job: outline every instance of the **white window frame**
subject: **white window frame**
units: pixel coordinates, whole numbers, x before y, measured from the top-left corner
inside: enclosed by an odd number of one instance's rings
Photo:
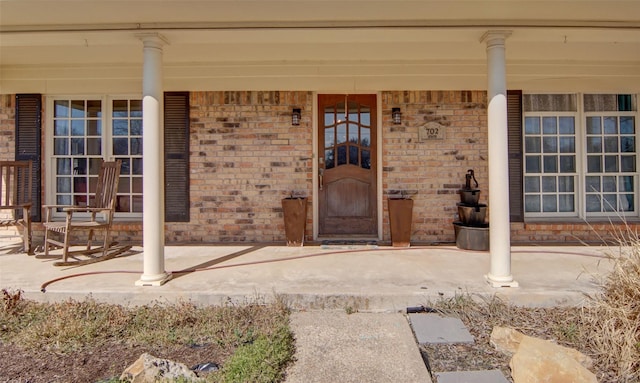
[[[577,112],[558,111],[531,112],[523,110],[522,119],[523,181],[522,203],[525,204],[525,193],[524,189],[526,173],[525,121],[526,117],[537,116],[573,116],[575,120],[576,170],[576,182],[574,186],[576,213],[566,213],[556,212],[552,213],[538,212],[524,212],[524,219],[549,219],[554,220],[579,219],[583,220],[604,219],[623,219],[640,217],[640,144],[638,140],[640,136],[640,123],[639,119],[640,113],[640,95],[626,92],[604,92],[570,93],[576,95]],[[609,212],[587,212],[586,201],[587,152],[586,145],[586,124],[588,116],[604,116],[602,115],[619,116],[632,116],[635,120],[635,139],[636,171],[634,175],[634,211],[624,212],[617,211]],[[636,99],[636,111],[584,112],[584,94],[633,94]],[[527,92],[527,94],[568,94],[571,92]],[[624,174],[621,172],[611,173],[617,175]]]
[[[138,94],[113,94],[105,95],[75,94],[69,95],[65,94],[47,95],[45,107],[46,119],[45,148],[46,167],[46,189],[45,200],[47,205],[56,205],[57,191],[56,183],[57,179],[56,166],[58,157],[54,155],[54,102],[60,100],[100,100],[102,107],[101,115],[102,132],[101,147],[102,159],[106,161],[112,161],[120,157],[113,154],[112,115],[112,104],[113,100],[142,100],[142,96]],[[142,212],[115,212],[114,219],[123,221],[132,220],[142,220]],[[66,215],[62,212],[57,212],[55,210],[53,215],[54,219],[62,219]]]

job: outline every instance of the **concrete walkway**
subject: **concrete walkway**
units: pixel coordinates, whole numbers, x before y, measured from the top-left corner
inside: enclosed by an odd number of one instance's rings
[[[167,271],[173,272],[173,279],[161,287],[138,287],[133,284],[142,274],[142,248],[118,258],[82,267],[54,267],[51,261],[16,253],[17,242],[0,242],[0,288],[21,289],[26,298],[41,301],[58,301],[70,298],[83,299],[88,295],[99,301],[123,304],[140,304],[189,300],[202,304],[242,303],[258,300],[284,299],[294,311],[291,324],[297,339],[297,361],[289,374],[288,382],[349,382],[430,381],[405,315],[406,307],[426,305],[438,299],[464,294],[480,297],[498,296],[517,305],[536,306],[583,304],[584,295],[599,292],[595,280],[611,269],[605,255],[617,249],[604,247],[513,247],[512,252],[512,273],[520,287],[494,289],[483,279],[490,267],[490,253],[460,250],[453,246],[397,248],[370,246],[307,246],[299,248],[272,245],[168,246],[165,254]],[[45,293],[41,292],[42,285],[47,284]]]

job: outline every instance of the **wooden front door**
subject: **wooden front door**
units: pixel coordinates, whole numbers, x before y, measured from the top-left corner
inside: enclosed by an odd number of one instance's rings
[[[368,237],[377,236],[376,169],[376,142],[376,95],[318,95],[319,135],[318,139],[319,167],[319,236],[357,236]]]

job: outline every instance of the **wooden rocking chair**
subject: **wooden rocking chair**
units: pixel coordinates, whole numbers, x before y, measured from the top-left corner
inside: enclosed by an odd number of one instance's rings
[[[24,252],[28,254],[32,254],[31,210],[32,206],[32,161],[0,161],[0,194],[1,198],[0,205],[0,226],[22,226],[23,248]]]
[[[62,248],[62,262],[55,263],[55,265],[78,264],[91,263],[110,258],[122,252],[116,252],[110,251],[110,238],[112,222],[116,205],[116,198],[121,166],[121,160],[110,162],[102,162],[95,191],[95,198],[91,198],[88,206],[74,206],[46,205],[46,221],[44,225],[45,230],[44,255],[48,259],[50,248]],[[82,250],[69,251],[69,248],[75,232],[88,232],[86,248]],[[104,231],[103,246],[92,248],[92,242],[95,231]],[[66,213],[66,221],[52,221],[55,210]],[[89,256],[88,260],[77,259],[76,255]],[[66,260],[71,256],[78,260],[70,262]],[[78,213],[86,213],[79,217]]]

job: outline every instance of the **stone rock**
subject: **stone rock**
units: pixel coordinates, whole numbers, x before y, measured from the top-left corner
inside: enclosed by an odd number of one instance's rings
[[[195,382],[201,381],[194,372],[189,369],[186,365],[169,360],[156,358],[145,352],[131,365],[120,375],[120,380],[135,383],[154,383],[160,381],[173,381],[179,378],[185,378]]]
[[[493,328],[490,339],[490,344],[494,346],[499,351],[507,355],[513,356],[518,350],[523,340],[527,338],[532,339],[536,339],[523,334],[515,329],[497,326]],[[593,366],[593,361],[591,358],[576,350],[556,344],[550,341],[537,339],[542,342],[547,342],[554,346],[577,361],[586,368],[589,369]]]
[[[490,338],[490,344],[499,351],[507,355],[511,356],[515,354],[522,340],[525,335],[518,331],[514,329],[505,327],[495,326],[492,331]]]
[[[595,375],[586,368],[576,359],[574,354],[566,352],[567,348],[545,340],[524,336],[516,352],[510,361],[513,383],[598,383]]]

